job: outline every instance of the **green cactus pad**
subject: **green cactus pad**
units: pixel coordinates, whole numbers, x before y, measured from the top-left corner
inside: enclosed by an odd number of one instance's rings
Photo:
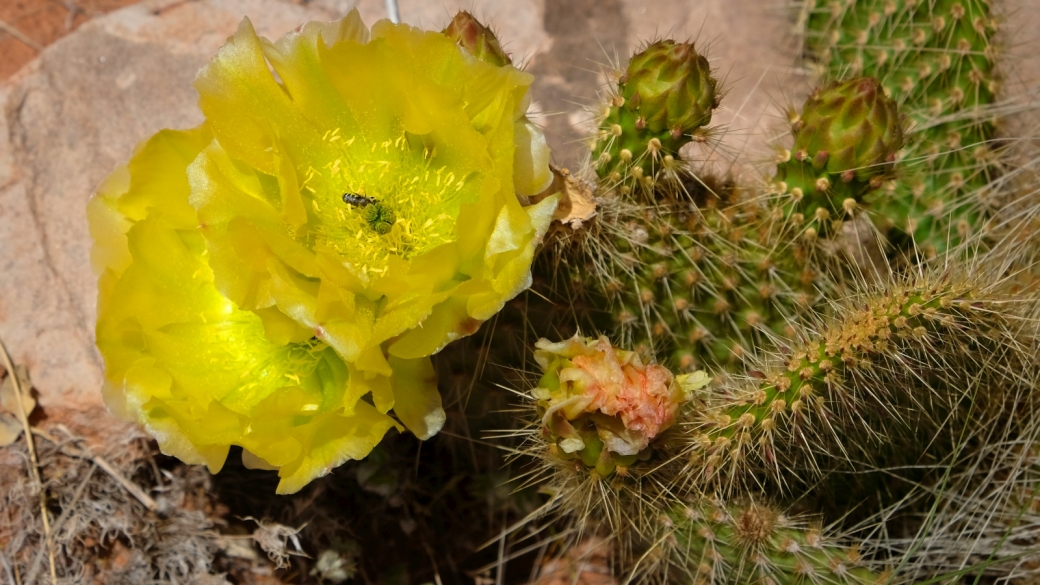
[[[704,498],[694,502],[675,504],[662,515],[659,542],[667,557],[655,566],[651,578],[667,583],[688,582],[709,584],[782,583],[823,583],[863,585],[888,582],[889,573],[876,573],[863,566],[863,560],[857,546],[843,546],[828,538],[820,528],[809,526],[764,504],[726,505],[720,502]]]
[[[864,0],[853,2],[815,0],[807,17],[807,48],[818,63],[824,78],[838,78],[845,74],[873,76],[881,80],[887,94],[898,101],[914,126],[904,158],[908,163],[898,179],[876,193],[876,200],[870,202],[876,224],[889,230],[894,241],[912,239],[926,255],[936,254],[983,230],[988,213],[988,185],[997,174],[993,143],[996,127],[986,108],[994,103],[1000,83],[994,60],[999,52],[994,44],[996,21],[986,0]]]
[[[603,200],[597,221],[579,251],[568,250],[572,281],[582,283],[590,305],[610,308],[620,343],[682,372],[716,365],[734,371],[742,368],[742,355],[775,336],[786,337],[793,332],[790,325],[818,299],[820,291],[832,288],[829,274],[819,266],[822,256],[815,228],[800,214],[785,214],[773,199],[767,201],[728,182],[695,179],[686,174],[677,197],[663,198],[649,206],[630,203],[619,197]]]
[[[942,430],[951,425],[955,436],[963,424],[993,424],[995,412],[1005,409],[1011,395],[1031,391],[1038,334],[1030,316],[1036,311],[1035,300],[1018,300],[1019,289],[997,269],[961,273],[932,273],[893,283],[878,292],[849,300],[835,308],[836,317],[818,328],[801,330],[779,358],[750,368],[750,377],[709,396],[703,407],[693,409],[697,421],[687,426],[689,468],[681,481],[701,485],[717,481],[719,486],[761,485],[770,475],[786,492],[817,480],[821,469],[837,470],[854,460],[868,466],[883,453],[889,466],[895,460],[916,461],[926,452],[941,461],[958,443]],[[899,453],[888,447],[902,445]]]

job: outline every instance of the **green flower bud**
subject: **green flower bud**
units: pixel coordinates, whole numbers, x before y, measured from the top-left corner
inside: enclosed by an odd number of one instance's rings
[[[882,85],[874,78],[862,77],[840,82],[833,82],[813,92],[806,101],[801,117],[792,127],[795,137],[794,152],[803,154],[805,160],[810,161],[814,169],[841,176],[846,182],[854,177],[860,181],[868,181],[872,177],[885,173],[895,160],[896,153],[904,144],[903,124],[895,101],[886,96]]]
[[[671,40],[663,40],[651,44],[644,50],[632,57],[620,85],[620,94],[625,100],[627,109],[638,112],[647,129],[655,133],[664,131],[687,134],[710,123],[713,110],[718,107],[717,80],[712,76],[708,60],[696,51],[692,43],[681,43]]]
[[[681,148],[692,141],[703,140],[706,135],[704,127],[710,123],[713,111],[719,104],[716,79],[712,75],[707,59],[695,51],[693,44],[664,40],[651,44],[632,57],[625,72],[618,81],[617,91],[609,95],[593,148],[592,157],[603,188],[616,189],[623,195],[635,192],[650,193],[659,185],[669,184],[669,179],[675,179],[677,169],[682,168]]]
[[[497,66],[511,65],[512,61],[502,49],[496,35],[487,27],[466,11],[460,10],[442,33],[451,38],[460,46],[478,59]]]
[[[787,212],[790,218],[798,216],[817,219],[812,233],[827,237],[840,223],[826,222],[829,217],[839,222],[855,215],[866,194],[878,188],[892,173],[897,153],[905,143],[903,120],[895,101],[886,96],[882,85],[875,78],[862,77],[831,83],[814,91],[807,99],[800,116],[792,112],[791,123],[794,145],[788,156],[786,151],[778,166],[775,187],[791,197]]]

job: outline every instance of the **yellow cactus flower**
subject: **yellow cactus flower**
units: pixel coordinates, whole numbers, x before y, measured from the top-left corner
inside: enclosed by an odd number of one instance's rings
[[[196,79],[205,125],[189,132],[163,131],[142,145],[128,164],[109,177],[88,206],[99,285],[98,345],[106,362],[106,401],[115,412],[145,424],[166,452],[219,471],[231,445],[243,446],[248,464],[279,469],[279,493],[292,493],[346,460],[364,457],[397,421],[424,440],[438,431],[445,420],[429,356],[456,338],[469,334],[530,283],[530,263],[554,211],[555,197],[524,208],[517,196],[541,191],[550,181],[544,140],[524,116],[531,76],[511,67],[480,62],[445,35],[381,21],[369,33],[355,11],[337,23],[310,23],[274,43],[257,37],[248,19]]]

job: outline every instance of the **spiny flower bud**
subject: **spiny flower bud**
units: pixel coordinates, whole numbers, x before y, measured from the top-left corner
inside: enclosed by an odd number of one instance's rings
[[[713,110],[718,106],[717,81],[711,74],[709,63],[705,57],[696,52],[692,43],[680,43],[673,40],[663,40],[651,44],[632,57],[621,83],[620,91],[630,109],[638,110],[647,127],[654,132],[678,130],[687,134],[698,128],[710,123]]]
[[[884,168],[894,161],[896,153],[904,144],[903,125],[895,101],[887,97],[880,83],[874,78],[862,77],[840,82],[833,82],[813,92],[806,101],[801,117],[802,124],[795,132],[794,151],[806,151],[815,168],[824,169],[829,173],[836,174],[852,171],[857,179],[863,181],[884,172]]]
[[[496,66],[512,65],[510,57],[503,51],[495,34],[467,11],[460,10],[442,33],[451,38],[460,46],[478,59]]]

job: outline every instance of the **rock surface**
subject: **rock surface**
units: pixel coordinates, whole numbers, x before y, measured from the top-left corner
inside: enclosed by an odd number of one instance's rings
[[[383,0],[316,0],[303,6],[280,0],[149,0],[92,21],[53,45],[0,89],[0,320],[0,334],[16,361],[27,365],[45,412],[58,408],[93,413],[101,411],[102,362],[92,343],[96,292],[84,206],[95,185],[144,138],[163,127],[188,128],[201,120],[191,82],[197,69],[209,59],[246,14],[261,34],[273,39],[307,20],[335,18],[356,5],[368,24],[386,15]],[[771,107],[766,92],[752,92],[759,79],[779,75],[790,59],[776,50],[785,42],[786,19],[779,7],[756,0],[687,0],[664,3],[614,0],[400,1],[402,20],[427,27],[442,27],[459,8],[466,8],[495,25],[510,51],[538,76],[534,96],[561,164],[577,164],[576,126],[584,117],[579,103],[589,103],[597,93],[600,66],[626,58],[631,46],[664,33],[694,38],[711,47],[712,62],[730,86],[729,112],[719,115],[744,129],[758,125]]]

